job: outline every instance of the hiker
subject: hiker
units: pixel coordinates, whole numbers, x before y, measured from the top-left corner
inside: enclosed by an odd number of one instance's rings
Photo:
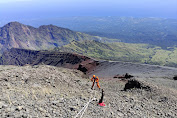
[[[97,87],[99,88],[100,91],[99,80],[98,75],[97,78],[94,74],[93,77],[92,76],[91,80],[93,83],[91,88],[92,90],[95,82],[97,83]]]
[[[103,103],[104,91],[102,88],[102,94],[101,99],[100,99],[98,104],[101,106],[105,106],[104,101]]]

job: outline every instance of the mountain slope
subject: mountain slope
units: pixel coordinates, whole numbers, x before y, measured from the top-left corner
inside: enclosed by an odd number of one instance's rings
[[[85,33],[97,36],[112,38],[117,39],[121,39],[122,42],[131,43],[146,43],[160,46],[165,48],[177,45],[177,19],[158,18],[150,17],[124,17],[109,16],[105,17],[69,17],[59,18],[41,19],[22,21],[23,22],[27,23],[34,26],[39,26],[39,24],[44,24],[49,23],[56,24],[54,25],[65,27],[75,31],[85,32]]]
[[[0,52],[2,55],[2,52],[8,49],[12,48],[16,48],[31,49],[38,50],[45,49],[49,49],[67,44],[71,41],[74,40],[95,40],[99,40],[99,38],[88,35],[83,33],[77,32],[72,31],[68,29],[62,28],[52,25],[48,25],[40,26],[39,28],[35,28],[31,26],[27,26],[19,23],[17,22],[11,22],[0,28]]]
[[[67,45],[63,46],[59,48],[55,48],[55,50],[57,50],[67,52],[73,52],[95,58],[100,59],[112,60],[116,61],[133,62],[146,63],[151,64],[164,65],[169,66],[173,66],[177,67],[177,59],[176,61],[177,55],[177,48],[170,48],[167,50],[163,49],[160,47],[150,45],[146,44],[132,44],[116,42],[114,43],[104,43],[96,41],[90,41],[86,40],[84,41],[74,41]]]
[[[42,64],[60,67],[63,67],[73,69],[77,69],[85,73],[91,71],[97,64],[98,66],[98,61],[96,61],[88,57],[76,54],[64,52],[54,51],[36,51],[34,50],[20,49],[13,48],[9,50],[4,52],[1,58],[0,64],[3,65],[12,65],[23,66],[27,64],[32,65],[40,65]]]
[[[174,118],[177,116],[176,108],[177,108],[177,88],[169,88],[154,84],[145,82],[143,83],[139,80],[141,84],[149,87],[149,90],[136,88],[124,91],[124,87],[127,81],[123,81],[117,78],[109,78],[109,80],[104,79],[100,77],[100,86],[104,89],[105,93],[103,101],[107,105],[104,107],[99,107],[98,102],[101,97],[101,92],[95,87],[94,91],[90,88],[93,82],[90,82],[90,78],[86,78],[80,71],[44,65],[34,66],[25,65],[27,66],[0,66],[0,117],[3,118],[11,117],[14,118],[32,118],[37,117],[42,118],[46,117],[53,118],[74,118],[90,99],[95,98],[97,99],[90,102],[83,116],[85,118],[103,118],[101,117],[109,118],[113,117],[114,118],[120,117],[121,118],[140,118],[144,117],[165,118],[167,117]],[[166,79],[166,83],[172,84],[177,82],[177,81],[171,80]]]

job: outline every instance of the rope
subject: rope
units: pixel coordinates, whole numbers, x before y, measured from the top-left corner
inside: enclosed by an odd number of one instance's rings
[[[96,99],[95,96],[96,96],[96,91],[94,91],[94,96],[93,99],[91,99],[91,96],[88,102],[85,105],[74,118],[77,118],[79,114],[82,112],[82,114],[81,115],[80,118],[82,118],[83,115],[83,116],[87,108],[87,109],[90,102],[91,102]],[[83,111],[83,112],[82,111]]]
[[[92,100],[90,99],[83,112],[82,113],[80,118],[82,118],[83,115],[88,107],[89,104],[93,99]]]
[[[88,103],[87,101],[87,103],[79,112],[74,118],[77,118],[80,113],[84,110],[84,112],[90,102],[90,99]],[[82,114],[83,114],[83,113],[82,112]]]

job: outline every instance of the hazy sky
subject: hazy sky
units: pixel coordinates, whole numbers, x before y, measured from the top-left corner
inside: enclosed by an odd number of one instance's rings
[[[177,18],[177,0],[0,0],[0,18],[12,18],[16,19],[21,18],[40,18],[53,17],[74,16],[124,16],[145,17],[162,17],[173,18]]]

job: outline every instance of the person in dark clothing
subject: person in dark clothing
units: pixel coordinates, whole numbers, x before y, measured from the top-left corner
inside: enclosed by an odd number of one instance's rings
[[[102,95],[100,101],[99,99],[99,103],[102,103],[103,101],[104,94],[104,90],[102,88]]]
[[[102,88],[102,94],[101,99],[100,99],[98,104],[101,106],[105,106],[104,101],[103,103],[104,91]]]

